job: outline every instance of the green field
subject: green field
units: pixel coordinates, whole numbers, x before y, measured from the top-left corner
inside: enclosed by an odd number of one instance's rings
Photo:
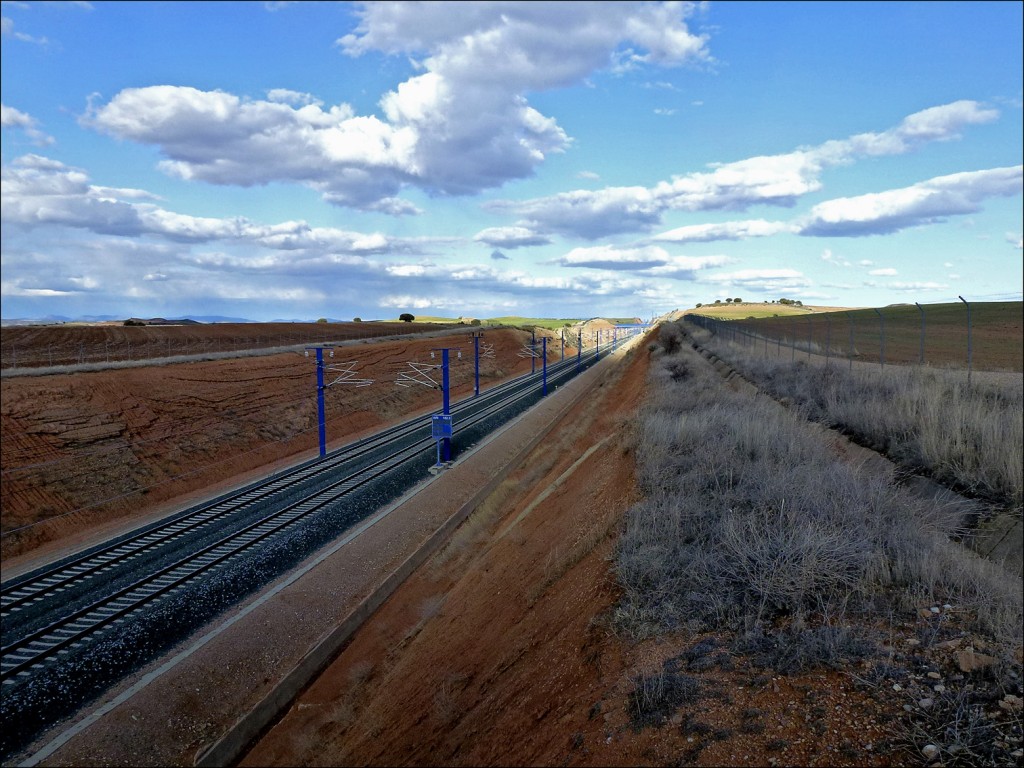
[[[526,327],[535,326],[555,330],[566,326],[570,326],[581,321],[578,319],[570,318],[566,319],[546,318],[533,318],[517,316],[505,316],[485,319],[482,322],[490,324]]]
[[[539,327],[554,330],[584,322],[583,318],[541,318],[517,316],[502,316],[490,318],[479,318],[481,325],[499,325],[519,327]],[[472,321],[462,318],[457,318],[434,316],[425,316],[415,315],[415,322],[419,323],[458,324],[464,321],[467,325]],[[613,324],[632,324],[637,319],[633,317],[623,318],[617,318],[609,317],[604,319]],[[398,317],[386,322],[399,322]]]
[[[683,314],[697,314],[727,320],[754,318],[779,317],[813,314],[815,310],[807,307],[782,304],[748,303],[733,304],[722,304],[704,305],[698,308],[686,310]]]

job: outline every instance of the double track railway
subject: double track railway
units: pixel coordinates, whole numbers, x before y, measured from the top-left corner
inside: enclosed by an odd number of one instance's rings
[[[0,616],[3,622],[0,656],[0,713],[10,727],[0,742],[0,754],[6,756],[59,716],[66,716],[128,672],[153,658],[157,653],[344,531],[335,524],[342,519],[349,528],[419,481],[432,460],[434,442],[427,418],[420,416],[162,521],[0,585]],[[516,378],[452,406],[457,441],[469,445],[540,399],[542,381],[539,373]],[[548,366],[547,387],[558,386],[595,361],[594,351]],[[205,585],[219,580],[227,585],[205,611],[197,611]],[[175,626],[170,617],[180,613],[165,605],[175,596],[187,602],[192,618]],[[329,528],[331,535],[304,535],[305,528]],[[267,555],[277,548],[288,556]]]

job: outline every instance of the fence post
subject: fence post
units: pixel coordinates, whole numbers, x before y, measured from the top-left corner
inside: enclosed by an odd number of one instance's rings
[[[830,315],[826,313],[826,368],[830,361],[830,351],[831,329],[831,322]]]
[[[813,325],[812,318],[809,314],[807,317],[808,321],[808,362],[811,358],[811,350],[813,342]]]
[[[971,315],[970,304],[961,296],[957,297],[965,304],[967,311],[967,349],[968,371],[968,384],[971,384],[972,364],[972,338]]]
[[[849,370],[852,374],[852,367],[854,348],[855,343],[854,320],[852,314],[847,313],[849,325],[849,345],[848,350]]]
[[[919,310],[921,317],[921,325],[919,351],[919,363],[922,367],[924,364],[925,329],[925,313],[923,308],[917,301],[915,304]]]
[[[884,317],[878,308],[874,308],[874,312],[880,317],[880,367],[884,368],[885,356],[885,330]]]

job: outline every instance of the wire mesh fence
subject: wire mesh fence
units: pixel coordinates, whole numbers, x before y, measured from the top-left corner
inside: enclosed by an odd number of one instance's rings
[[[792,360],[814,356],[851,364],[855,361],[889,365],[922,365],[992,371],[1024,372],[1024,326],[1021,302],[970,302],[963,300],[958,303],[923,305],[918,303],[880,308],[827,312],[808,311],[794,315],[726,320],[698,314],[687,314],[687,319],[712,333],[768,354],[784,355],[787,349]]]

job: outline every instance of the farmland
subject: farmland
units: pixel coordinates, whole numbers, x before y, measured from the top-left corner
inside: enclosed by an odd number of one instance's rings
[[[819,354],[870,362],[921,364],[939,367],[967,367],[969,352],[971,365],[978,370],[1024,372],[1024,305],[1020,302],[979,302],[972,304],[969,327],[966,306],[962,303],[923,306],[903,305],[872,309],[829,311],[777,306],[789,316],[770,317],[762,315],[749,319],[743,307],[730,307],[724,314],[698,309],[689,313],[715,319],[727,319],[736,325],[734,332],[750,333],[771,346],[782,345]]]
[[[781,765],[838,762],[879,765],[910,762],[931,742],[955,765],[957,755],[1003,765],[1020,745],[1020,583],[955,543],[968,523],[955,506],[928,504],[900,487],[906,469],[878,471],[852,444],[808,428],[805,417],[836,398],[828,385],[847,367],[833,363],[816,379],[804,360],[765,356],[763,339],[751,345],[704,337],[687,322],[677,336],[669,323],[601,377],[550,434],[362,629],[341,656],[242,761],[242,765],[437,762],[480,764],[507,761],[574,765],[666,763],[735,764],[744,756],[772,755]],[[144,488],[107,517],[78,510],[33,545],[54,546],[45,538],[111,530],[139,503],[161,509],[189,488],[141,480],[192,477],[194,495],[314,448],[309,364],[294,350],[271,355],[34,378],[4,378],[5,494],[10,489],[9,438],[33,476],[48,476],[46,504],[77,504],[60,496],[61,470],[106,457],[111,490]],[[144,749],[167,763],[188,763],[216,732],[219,706],[197,706],[194,690],[213,679],[218,696],[251,665],[233,655],[250,640],[227,638],[218,656],[128,704],[61,754],[69,764],[100,753],[112,762]],[[338,442],[433,401],[435,393],[340,391],[329,411],[329,435]],[[305,585],[259,624],[260,646],[293,648],[304,617],[295,607],[335,588],[334,576]],[[793,375],[765,374],[760,387],[790,404],[790,412],[719,377],[689,346],[688,333],[759,382],[757,365],[779,364]],[[424,357],[436,341],[357,341],[350,349],[381,379],[402,359]],[[967,473],[952,483],[1009,509],[1019,504],[1019,480]],[[485,329],[506,365],[486,369],[489,380],[530,367],[515,355],[530,332]],[[891,394],[863,390],[845,400],[876,403],[876,419],[904,434],[915,429]],[[1014,438],[992,428],[975,437],[991,440],[981,461],[954,456],[946,462],[960,471],[991,471]],[[1020,402],[974,385],[998,421],[1019,429]],[[861,438],[901,461],[919,449],[862,432]],[[4,510],[30,510],[40,486],[5,499]],[[866,366],[884,381],[903,381],[915,368]],[[68,488],[83,493],[87,476],[65,470]],[[958,716],[971,725],[950,737],[945,725]],[[966,648],[989,666],[968,670]],[[958,371],[924,369],[920,376],[956,376]],[[325,604],[309,611],[311,618],[339,610]],[[471,385],[464,369],[455,384],[463,393]],[[45,408],[26,420],[23,412],[37,401]],[[162,469],[160,444],[174,447]]]

